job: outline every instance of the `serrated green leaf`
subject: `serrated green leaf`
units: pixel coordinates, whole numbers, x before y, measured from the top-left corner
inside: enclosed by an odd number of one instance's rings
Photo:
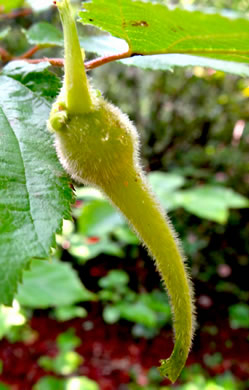
[[[181,9],[170,10],[165,5],[139,1],[125,0],[93,0],[89,3],[84,3],[84,12],[80,12],[81,20],[86,24],[94,25],[106,31],[110,32],[113,36],[126,40],[129,46],[131,53],[136,53],[144,55],[161,54],[188,54],[219,59],[222,60],[249,63],[249,21],[245,19],[229,19],[217,14],[207,14],[196,11],[192,12]]]
[[[77,302],[93,300],[95,299],[95,295],[86,289],[80,281],[78,276],[69,263],[64,263],[56,261],[49,262],[38,260],[33,260],[32,262],[31,269],[24,272],[23,277],[23,283],[19,286],[16,298],[22,305],[33,308],[46,308],[54,306],[55,307],[71,305]]]
[[[63,47],[63,36],[62,31],[58,29],[53,25],[47,22],[39,22],[37,23],[32,25],[28,30],[24,30],[24,33],[29,43],[33,45],[37,45],[41,47],[48,47],[59,46]]]
[[[229,208],[240,208],[249,207],[249,203],[248,199],[237,193],[231,189],[219,186],[205,185],[200,187],[176,193],[176,201],[178,205],[184,207],[188,211],[200,217],[212,220],[219,223],[226,223],[229,213]]]
[[[22,6],[24,2],[24,0],[1,0],[0,4],[0,8],[2,8],[3,12],[9,12],[13,10],[14,9],[18,8]]]
[[[38,64],[30,64],[26,62],[22,61],[10,61],[4,68],[2,74],[10,77],[20,82],[28,88],[38,96],[44,97],[50,101],[52,101],[58,94],[62,84],[60,79],[54,74],[47,69],[52,66],[47,62],[42,62]]]
[[[46,128],[46,122],[49,115],[50,105],[44,98],[38,97],[25,86],[18,81],[6,76],[0,76],[0,140],[1,144],[0,155],[0,265],[1,272],[0,281],[0,292],[1,302],[10,305],[17,286],[17,282],[21,280],[22,272],[32,258],[47,258],[50,254],[50,248],[55,245],[55,233],[60,231],[63,218],[70,218],[70,204],[72,200],[72,191],[69,186],[67,178],[57,159],[52,139]]]

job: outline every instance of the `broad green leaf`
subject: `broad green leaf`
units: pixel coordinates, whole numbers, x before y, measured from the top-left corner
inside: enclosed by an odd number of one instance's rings
[[[136,66],[144,69],[161,70],[171,70],[176,66],[180,67],[195,66],[201,66],[223,71],[229,73],[236,74],[242,76],[249,76],[249,66],[247,65],[230,61],[228,62],[215,59],[198,57],[193,55],[177,54],[162,54],[158,55],[152,55],[136,56],[118,61],[128,66]],[[80,37],[80,44],[87,52],[91,52],[102,56],[115,54],[127,51],[129,47],[126,41],[109,35],[102,35],[98,36],[88,36]],[[23,30],[30,44],[34,45],[38,45],[42,47],[47,47],[58,46],[63,47],[63,36],[61,31],[51,24],[44,22],[33,24],[29,30]]]
[[[202,218],[206,218],[220,223],[226,223],[229,213],[229,208],[240,208],[249,207],[249,203],[248,199],[237,193],[231,189],[219,186],[205,185],[197,188],[179,192],[175,194],[177,204],[183,207],[188,211]]]
[[[0,10],[2,10],[4,12],[9,12],[13,10],[14,9],[18,8],[22,6],[24,2],[24,0],[0,0]]]
[[[61,80],[53,73],[47,69],[52,66],[47,62],[42,62],[39,64],[30,64],[23,61],[10,61],[4,68],[2,73],[7,76],[19,81],[33,92],[38,96],[44,97],[50,101],[54,99],[58,94],[61,87]]]
[[[0,31],[0,40],[4,39],[9,33],[10,31],[10,27],[8,27]]]
[[[47,308],[53,306],[57,307],[60,306],[71,305],[77,302],[93,300],[95,299],[95,295],[86,289],[81,282],[76,272],[74,271],[69,263],[64,263],[56,261],[48,262],[37,260],[33,260],[31,264],[31,269],[24,272],[23,277],[23,284],[19,286],[18,292],[16,299],[24,306],[35,308]]]
[[[229,19],[217,14],[206,14],[198,11],[192,12],[185,10],[176,8],[172,10],[168,9],[165,5],[139,1],[125,0],[93,0],[89,3],[84,3],[84,11],[79,13],[83,23],[93,25],[111,33],[114,36],[123,39],[128,43],[131,54],[151,55],[156,54],[187,54],[213,58],[222,60],[249,63],[249,20],[243,19]]]
[[[98,384],[94,381],[86,377],[80,376],[82,377],[72,377],[68,379],[58,379],[54,377],[47,376],[40,379],[38,383],[34,386],[34,390],[100,390]]]
[[[162,54],[158,55],[154,55],[136,56],[118,61],[123,64],[129,66],[136,66],[144,69],[159,70],[171,70],[175,67],[200,66],[211,68],[229,73],[236,74],[242,76],[249,76],[249,66],[244,64],[219,60],[208,58],[204,58],[191,55],[177,54]],[[81,46],[88,52],[94,53],[100,56],[112,55],[127,51],[129,47],[126,41],[109,35],[100,35],[96,36],[89,36],[79,37]],[[42,47],[49,47],[56,46],[63,47],[63,36],[61,31],[51,24],[44,22],[33,24],[29,30],[23,30],[30,44],[34,45],[38,45]]]
[[[18,283],[21,279],[23,270],[32,258],[48,258],[50,254],[50,248],[55,245],[55,233],[60,231],[63,218],[70,219],[70,204],[72,200],[72,191],[69,186],[68,179],[58,161],[53,145],[52,139],[46,128],[46,122],[49,115],[50,105],[44,98],[38,96],[25,86],[9,77],[0,75],[0,136],[1,141],[0,158],[0,265],[1,272],[0,281],[0,300],[5,304],[10,305]]]
[[[198,66],[211,68],[219,71],[223,71],[227,73],[236,74],[240,76],[249,76],[249,66],[245,64],[232,62],[233,61],[224,61],[208,58],[204,58],[191,55],[177,54],[161,54],[157,55],[133,56],[133,57],[117,61],[128,66],[134,66],[150,70],[165,70],[172,71],[174,67],[191,67]],[[81,45],[86,51],[95,53],[101,56],[113,55],[124,52],[128,50],[128,45],[124,40],[108,35],[101,35],[99,36],[92,36],[80,38]]]
[[[39,22],[37,23],[32,25],[28,30],[24,30],[26,37],[30,44],[35,45],[37,45],[41,47],[62,46],[63,46],[63,36],[62,31],[58,29],[53,25],[49,23],[45,22]]]
[[[79,226],[79,230],[83,235],[88,236],[103,236],[113,231],[115,227],[125,224],[124,220],[120,213],[117,212],[110,204],[107,200],[95,200],[84,206],[80,217],[78,220]]]

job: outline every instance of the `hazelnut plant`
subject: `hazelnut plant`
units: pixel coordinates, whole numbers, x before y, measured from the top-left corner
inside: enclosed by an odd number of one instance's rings
[[[164,5],[132,0],[97,0],[84,4],[84,12],[79,12],[81,22],[94,25],[121,39],[120,44],[126,50],[84,63],[85,53],[81,47],[72,10],[69,0],[53,2],[59,11],[63,27],[65,59],[29,59],[33,54],[48,45],[46,35],[39,40],[33,38],[35,46],[19,57],[10,56],[3,48],[0,52],[3,62],[8,63],[0,76],[0,115],[2,140],[4,147],[1,153],[1,163],[2,171],[0,179],[1,219],[0,229],[1,271],[0,289],[3,303],[10,306],[22,276],[22,271],[29,266],[31,259],[45,259],[49,257],[51,248],[55,246],[55,233],[60,231],[63,218],[69,219],[73,196],[65,170],[76,182],[97,187],[125,217],[153,258],[169,295],[172,307],[175,344],[171,357],[161,361],[160,373],[175,382],[184,366],[190,349],[195,327],[195,314],[192,287],[184,262],[184,256],[174,230],[149,186],[139,160],[139,136],[135,127],[121,110],[105,100],[100,91],[93,89],[85,72],[115,60],[125,60],[136,66],[167,69],[172,65],[202,65],[241,75],[248,75],[249,49],[249,20],[239,18],[229,19],[217,14],[208,14],[177,9],[171,10]],[[32,90],[24,80],[20,63],[13,60],[27,61],[35,74],[38,69],[46,70],[48,63],[55,66],[64,66],[64,79],[62,88],[51,108],[51,96],[47,96],[45,91]],[[32,32],[26,35],[32,42]]]

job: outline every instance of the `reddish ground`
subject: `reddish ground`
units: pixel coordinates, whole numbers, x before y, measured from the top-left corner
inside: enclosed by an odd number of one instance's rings
[[[77,350],[84,358],[84,362],[76,374],[85,375],[95,380],[99,385],[101,390],[112,390],[125,389],[124,384],[129,383],[131,368],[137,372],[138,382],[142,385],[146,385],[146,373],[150,367],[158,365],[159,359],[167,357],[170,353],[172,347],[171,332],[164,329],[154,340],[139,339],[135,340],[131,335],[129,323],[123,322],[113,325],[108,325],[103,322],[98,304],[94,304],[87,319],[75,319],[64,323],[60,323],[45,316],[44,312],[36,313],[29,324],[37,333],[37,337],[32,343],[26,344],[20,342],[12,344],[5,340],[0,342],[0,358],[3,362],[3,370],[0,380],[5,383],[11,385],[12,390],[31,390],[33,385],[43,376],[49,374],[38,366],[37,361],[39,357],[44,355],[55,356],[57,351],[55,341],[59,333],[63,332],[70,327],[74,327],[77,335],[81,338],[82,344]],[[196,336],[193,349],[188,360],[188,364],[199,363],[207,369],[212,376],[229,370],[241,380],[249,380],[249,359],[248,330],[231,330],[227,322],[218,318],[214,322],[206,322]],[[212,355],[216,352],[222,353],[223,358],[222,362],[210,368],[206,367],[204,361],[205,354]],[[211,335],[210,329],[214,324],[218,329],[217,335]]]

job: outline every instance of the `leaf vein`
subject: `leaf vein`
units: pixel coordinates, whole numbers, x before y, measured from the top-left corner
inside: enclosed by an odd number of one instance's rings
[[[35,220],[33,219],[31,202],[28,189],[28,183],[27,185],[28,180],[27,176],[26,169],[23,157],[23,153],[21,148],[19,140],[9,121],[8,117],[5,112],[3,106],[1,106],[1,109],[6,120],[9,126],[9,127],[13,133],[15,138],[16,138],[17,143],[17,147],[18,147],[22,162],[24,175],[25,177],[25,183],[22,183],[25,185],[27,196],[28,203],[29,209],[29,214],[31,221],[32,225],[34,226],[34,230],[38,241],[41,247],[45,253],[47,252],[46,249],[43,244],[40,240],[39,234],[38,234]]]

